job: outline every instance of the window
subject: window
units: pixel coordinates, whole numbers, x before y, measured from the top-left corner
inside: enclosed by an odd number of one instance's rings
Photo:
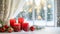
[[[54,26],[54,0],[26,0],[28,1],[24,0],[25,1],[25,5],[23,7],[23,11],[20,12],[16,17],[16,18],[20,17],[24,17],[26,21],[30,22],[30,24],[38,25],[43,26],[47,26],[45,25],[50,26]]]

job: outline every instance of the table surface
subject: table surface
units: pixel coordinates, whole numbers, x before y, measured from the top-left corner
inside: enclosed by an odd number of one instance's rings
[[[36,30],[32,32],[33,31],[23,32],[25,31],[18,32],[6,33],[0,33],[1,34],[60,34],[60,27],[46,27],[40,30]]]

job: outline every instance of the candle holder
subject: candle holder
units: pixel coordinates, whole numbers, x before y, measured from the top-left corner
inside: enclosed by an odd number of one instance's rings
[[[15,23],[13,27],[15,32],[17,32],[21,31],[21,25],[18,23],[19,24]]]
[[[28,31],[29,29],[29,24],[28,23],[24,23],[23,22],[22,27],[24,31]]]
[[[15,22],[16,24],[16,19],[10,19],[10,26],[14,27],[13,26]]]

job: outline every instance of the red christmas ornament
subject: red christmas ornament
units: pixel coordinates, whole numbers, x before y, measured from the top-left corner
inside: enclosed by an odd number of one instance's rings
[[[8,30],[9,33],[13,32],[13,28],[11,27],[9,27]]]
[[[33,27],[32,25],[30,28],[31,31],[34,31],[35,29],[34,25]]]
[[[3,26],[0,30],[2,31],[0,32],[5,32],[6,28],[4,27]]]
[[[3,26],[7,29],[9,27],[6,25]]]

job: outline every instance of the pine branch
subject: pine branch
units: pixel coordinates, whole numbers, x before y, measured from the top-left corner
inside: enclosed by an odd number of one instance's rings
[[[0,18],[0,24],[3,25],[4,23]]]

